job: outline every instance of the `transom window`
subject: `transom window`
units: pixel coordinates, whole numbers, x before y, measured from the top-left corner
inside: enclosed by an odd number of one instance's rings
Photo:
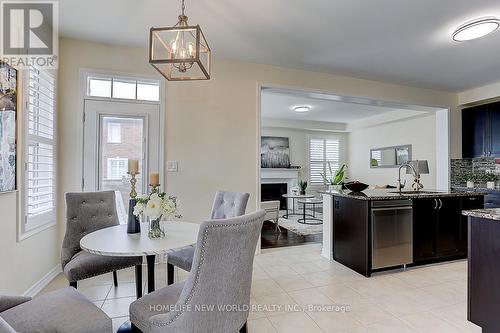
[[[87,78],[87,96],[101,98],[124,99],[128,100],[151,101],[158,102],[160,98],[160,86],[158,82],[148,82],[139,80],[99,76],[92,76]]]
[[[340,141],[337,139],[333,139],[313,138],[309,140],[309,181],[310,185],[315,185],[317,186],[324,185],[324,180],[322,174],[331,179],[336,171],[340,168]]]

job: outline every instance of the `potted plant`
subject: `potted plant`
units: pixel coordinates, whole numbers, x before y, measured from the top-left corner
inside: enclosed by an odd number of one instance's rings
[[[308,185],[307,181],[299,181],[298,186],[299,184],[300,191],[300,195],[304,195],[306,194],[306,190]]]
[[[475,181],[479,179],[478,178],[476,174],[472,172],[465,172],[463,175],[463,179],[466,183],[466,187],[469,188],[474,188],[475,184]]]
[[[484,176],[485,181],[486,179],[486,187],[489,189],[495,189],[496,181],[500,180],[499,179],[499,177],[497,174],[493,173],[486,173]]]
[[[325,174],[321,173],[320,174],[322,177],[324,181],[328,186],[328,190],[330,191],[335,190],[341,190],[342,188],[343,183],[345,179],[345,172],[347,168],[348,167],[344,164],[333,174],[330,161],[326,164],[328,164],[330,174],[334,176],[331,179],[327,178]]]

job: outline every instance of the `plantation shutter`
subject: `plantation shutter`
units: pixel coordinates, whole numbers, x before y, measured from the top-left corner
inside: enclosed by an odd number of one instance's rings
[[[324,185],[324,181],[321,174],[325,174],[327,178],[331,178],[335,172],[340,168],[340,142],[336,139],[310,139],[309,146],[309,181],[310,185]],[[332,171],[331,173],[327,163],[330,162]]]
[[[33,224],[39,225],[55,219],[55,158],[56,154],[55,147],[56,142],[55,133],[55,79],[47,72],[30,66],[29,71],[29,77],[28,124],[28,141],[27,158],[25,167],[26,177],[26,216],[25,220],[28,225]]]

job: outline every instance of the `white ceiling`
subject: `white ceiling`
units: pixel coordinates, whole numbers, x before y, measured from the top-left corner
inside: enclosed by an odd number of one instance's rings
[[[191,23],[201,25],[216,57],[342,74],[442,90],[459,91],[498,81],[500,77],[500,32],[481,39],[464,43],[454,43],[450,37],[454,29],[466,21],[484,16],[500,16],[500,0],[420,0],[416,1],[374,0],[254,0],[250,1],[234,0],[186,0],[187,12]],[[60,33],[65,36],[95,41],[147,47],[148,31],[151,26],[175,25],[181,1],[168,0],[60,0]]]
[[[402,105],[391,103],[386,103],[379,101],[374,101],[369,99],[353,98],[325,94],[279,89],[268,89],[263,90],[261,96],[261,114],[263,118],[297,121],[309,121],[335,123],[351,124],[383,115],[378,122],[384,121],[391,121],[396,113],[399,119],[413,117],[417,115],[426,115],[435,110],[431,108]],[[311,107],[309,112],[300,113],[293,111],[294,106],[303,106],[303,105]]]

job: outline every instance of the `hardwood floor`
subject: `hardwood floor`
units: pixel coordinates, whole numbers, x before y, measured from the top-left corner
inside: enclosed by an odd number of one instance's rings
[[[304,236],[293,232],[282,227],[281,228],[281,232],[275,230],[275,224],[269,221],[265,221],[262,229],[261,240],[261,248],[265,249],[281,247],[290,246],[308,243],[322,243],[322,234]]]

